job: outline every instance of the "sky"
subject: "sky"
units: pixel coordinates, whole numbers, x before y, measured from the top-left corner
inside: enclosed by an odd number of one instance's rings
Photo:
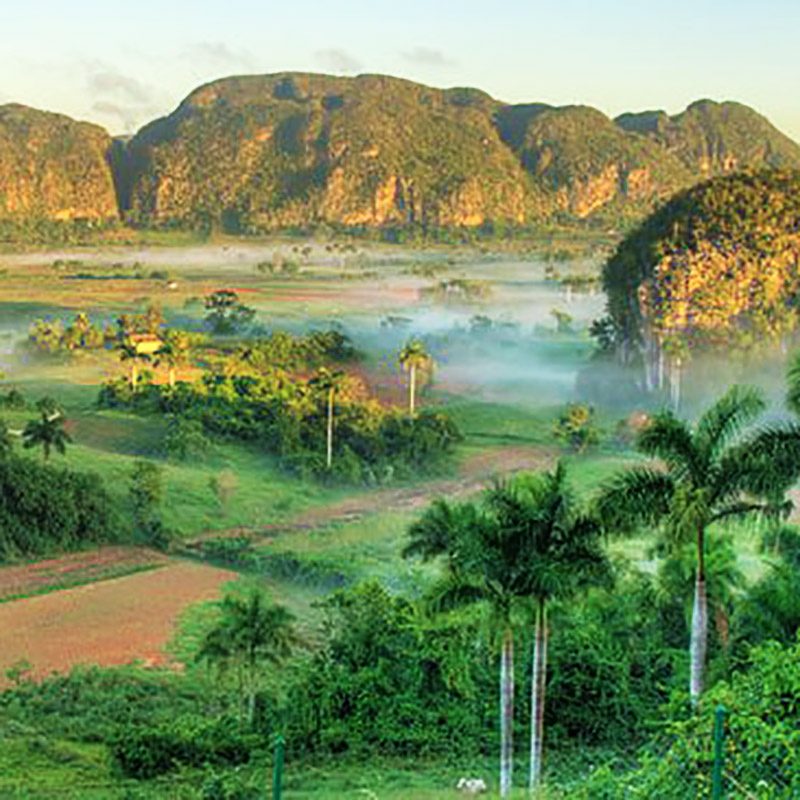
[[[674,115],[696,99],[733,100],[752,106],[788,135],[800,142],[800,62],[795,41],[800,31],[800,0],[672,0],[668,3],[649,0],[467,0],[405,0],[401,3],[357,0],[259,0],[138,0],[126,3],[91,0],[0,0],[0,103],[16,102],[98,123],[114,134],[132,133],[146,123],[173,110],[188,93],[203,83],[229,75],[260,74],[293,70],[339,74],[384,73],[439,87],[474,86],[503,101],[592,105],[612,117],[622,112],[661,108]]]

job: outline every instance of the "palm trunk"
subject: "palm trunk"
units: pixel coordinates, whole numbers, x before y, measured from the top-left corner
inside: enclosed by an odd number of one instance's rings
[[[175,384],[176,370],[174,366],[170,366],[168,372],[168,380],[170,388],[174,388]]]
[[[503,634],[501,662],[501,720],[501,744],[500,777],[501,798],[507,798],[510,794],[512,774],[513,752],[513,698],[514,688],[513,665],[513,635],[511,629],[506,629]]]
[[[696,706],[703,689],[703,676],[706,656],[707,638],[707,603],[704,558],[704,530],[701,524],[697,530],[698,562],[692,616],[692,624],[690,654],[691,669],[690,678],[690,696],[692,704]]]
[[[334,390],[330,388],[328,399],[327,441],[327,458],[326,462],[328,471],[332,466],[332,454],[333,432],[333,414],[334,406],[333,402],[334,398]]]
[[[137,370],[137,366],[134,361],[131,366],[131,375],[130,379],[131,383],[131,388],[135,391],[138,375]]]
[[[409,402],[410,416],[413,420],[415,412],[415,373],[416,369],[414,363],[410,367],[410,379]]]
[[[539,597],[537,607],[533,661],[533,672],[531,688],[531,755],[529,789],[532,794],[538,787],[541,777],[543,738],[543,727],[546,685],[547,651],[547,622],[545,600]]]

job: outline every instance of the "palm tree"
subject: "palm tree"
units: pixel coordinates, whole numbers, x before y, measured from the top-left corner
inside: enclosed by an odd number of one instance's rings
[[[432,358],[427,352],[422,342],[418,340],[410,340],[399,353],[399,361],[401,368],[409,372],[409,416],[414,418],[415,409],[416,372],[418,368],[423,369],[429,366],[432,362]]]
[[[598,500],[598,511],[608,527],[623,529],[635,524],[664,524],[672,540],[677,544],[693,539],[696,545],[696,572],[692,615],[690,697],[696,705],[703,688],[707,644],[706,533],[708,527],[723,519],[757,513],[774,513],[777,499],[795,481],[800,469],[800,428],[786,425],[767,429],[746,428],[766,408],[761,394],[753,388],[734,386],[701,416],[694,428],[670,411],[661,411],[639,435],[636,446],[640,451],[661,461],[661,468],[638,467],[618,475],[605,486]]]
[[[294,628],[295,616],[283,606],[268,602],[261,592],[254,589],[245,598],[228,595],[220,602],[221,617],[216,626],[206,634],[196,657],[197,661],[208,660],[222,667],[233,667],[236,671],[238,687],[238,717],[241,726],[244,697],[246,693],[248,701],[248,722],[253,724],[258,670],[263,662],[278,664],[291,654],[292,648],[301,641]]]
[[[447,573],[432,597],[441,608],[483,600],[490,604],[493,621],[502,629],[501,666],[501,797],[508,797],[511,785],[513,704],[514,686],[513,663],[513,617],[518,609],[529,610],[533,600],[536,619],[532,694],[531,789],[538,784],[541,773],[542,730],[546,668],[546,603],[552,596],[561,596],[604,572],[606,563],[599,546],[600,524],[578,513],[565,483],[565,470],[560,464],[553,473],[520,477],[507,484],[498,484],[486,493],[482,506],[436,501],[409,530],[410,542],[402,553],[406,556],[419,553],[425,560],[443,554],[447,559]]]
[[[71,443],[71,439],[64,429],[63,424],[64,420],[60,413],[50,414],[42,410],[40,419],[29,421],[23,431],[23,448],[28,449],[42,445],[45,461],[49,460],[51,449],[54,449],[61,454],[65,454],[67,443]]]
[[[326,466],[329,471],[332,466],[334,409],[334,399],[335,393],[341,383],[344,373],[340,370],[331,370],[323,367],[318,370],[316,375],[308,381],[309,386],[314,387],[325,394],[327,401],[327,427]]]
[[[598,520],[579,511],[574,495],[567,484],[566,468],[560,461],[552,472],[522,476],[509,485],[498,485],[489,492],[488,502],[502,527],[519,532],[525,542],[524,565],[528,572],[528,590],[535,603],[533,670],[531,689],[531,735],[529,789],[532,793],[538,788],[541,778],[548,639],[547,603],[554,598],[564,599],[580,588],[610,579],[609,565],[601,547],[602,530]]]
[[[141,357],[135,344],[125,342],[119,346],[120,361],[131,361],[131,366],[130,379],[131,389],[135,391],[138,378],[138,362]]]

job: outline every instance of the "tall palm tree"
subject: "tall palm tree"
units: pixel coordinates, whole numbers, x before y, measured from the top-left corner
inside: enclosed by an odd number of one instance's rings
[[[263,662],[278,664],[290,655],[293,647],[300,643],[300,639],[294,627],[295,616],[283,606],[269,602],[260,591],[254,589],[244,597],[228,595],[220,602],[221,616],[216,626],[207,633],[196,656],[197,661],[207,660],[223,667],[233,667],[236,671],[239,696],[238,702],[240,726],[242,720],[245,695],[248,701],[248,722],[253,724],[258,671]]]
[[[552,472],[520,476],[513,483],[495,486],[488,494],[488,503],[502,527],[516,531],[526,544],[521,555],[527,574],[528,591],[534,600],[535,612],[533,671],[531,690],[531,734],[529,788],[532,793],[539,786],[542,769],[543,729],[546,683],[548,626],[547,621],[547,605],[552,598],[564,599],[580,588],[610,579],[609,565],[601,546],[602,530],[598,520],[580,511],[568,483],[564,464],[560,462]]]
[[[64,429],[63,424],[64,420],[60,413],[52,414],[42,411],[40,419],[29,421],[23,431],[23,448],[28,449],[42,445],[45,461],[49,460],[51,449],[54,449],[61,454],[65,454],[67,443],[71,443],[71,438]]]
[[[695,705],[703,690],[708,620],[706,584],[706,530],[713,524],[723,519],[757,513],[774,513],[777,499],[795,481],[800,470],[800,428],[788,425],[760,429],[750,426],[766,407],[761,394],[753,388],[734,386],[702,415],[694,427],[669,411],[659,412],[639,435],[636,446],[640,451],[661,461],[660,468],[638,467],[617,475],[604,488],[598,500],[598,511],[608,527],[626,528],[636,524],[664,524],[667,532],[676,543],[694,540],[696,547],[696,571],[692,614],[690,696]]]
[[[425,560],[443,554],[447,561],[447,573],[432,597],[441,608],[484,600],[490,604],[493,622],[501,628],[501,797],[508,797],[511,785],[513,704],[514,688],[513,659],[513,619],[518,609],[529,611],[533,601],[536,621],[532,693],[531,788],[540,781],[546,661],[546,601],[573,590],[578,584],[604,572],[606,563],[599,545],[600,524],[578,512],[565,482],[565,469],[559,465],[553,473],[520,477],[507,484],[498,484],[487,492],[480,507],[472,503],[452,504],[438,499],[409,530],[410,541],[403,555],[420,554]]]
[[[399,361],[401,368],[409,372],[409,414],[412,419],[414,417],[415,409],[416,375],[417,369],[424,369],[432,363],[432,358],[429,353],[425,350],[424,344],[418,340],[410,340],[399,353]]]
[[[335,393],[341,384],[344,372],[340,370],[331,370],[322,366],[317,372],[315,376],[308,380],[308,384],[324,393],[327,403],[327,426],[326,449],[326,466],[329,471],[332,466],[334,409],[334,403]]]

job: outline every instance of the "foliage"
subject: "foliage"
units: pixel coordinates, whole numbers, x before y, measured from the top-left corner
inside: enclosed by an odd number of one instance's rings
[[[210,447],[210,443],[204,433],[202,422],[198,420],[175,415],[168,416],[167,431],[164,441],[165,454],[170,458],[178,461],[197,460],[202,460],[207,457]]]
[[[255,315],[255,310],[239,302],[237,291],[222,289],[214,292],[205,298],[205,307],[207,311],[206,321],[214,334],[231,334],[239,332],[251,323]]]
[[[143,542],[162,550],[168,548],[170,536],[161,519],[159,509],[165,494],[163,467],[152,461],[138,460],[133,465],[129,493],[133,514],[134,532]]]
[[[582,403],[569,403],[556,420],[554,424],[554,435],[561,440],[574,452],[582,453],[591,445],[597,443],[600,433],[595,418],[595,414],[593,406]]]
[[[172,771],[180,767],[202,767],[206,765],[236,765],[248,762],[254,742],[240,733],[235,720],[223,717],[213,720],[188,717],[181,717],[176,720],[158,726],[122,727],[109,743],[109,748],[115,764],[123,776],[142,780],[152,778]]]
[[[115,408],[132,407],[146,413],[159,412],[202,422],[204,432],[257,443],[266,450],[275,454],[287,469],[303,476],[325,475],[335,480],[357,483],[377,483],[436,470],[462,436],[454,422],[443,412],[430,411],[419,414],[412,420],[399,412],[372,401],[358,401],[352,397],[356,388],[351,381],[351,398],[346,397],[347,383],[337,392],[335,408],[336,434],[333,440],[332,470],[325,467],[327,402],[320,402],[307,382],[296,381],[287,373],[277,368],[261,374],[249,370],[242,375],[209,374],[193,384],[180,383],[174,387],[149,385],[133,394],[127,381],[121,379],[104,384],[98,398],[98,405]]]
[[[57,549],[76,549],[90,543],[101,543],[120,536],[120,528],[125,526],[117,517],[113,504],[98,475],[41,465],[29,458],[10,455],[0,460],[0,558],[32,556]]]

